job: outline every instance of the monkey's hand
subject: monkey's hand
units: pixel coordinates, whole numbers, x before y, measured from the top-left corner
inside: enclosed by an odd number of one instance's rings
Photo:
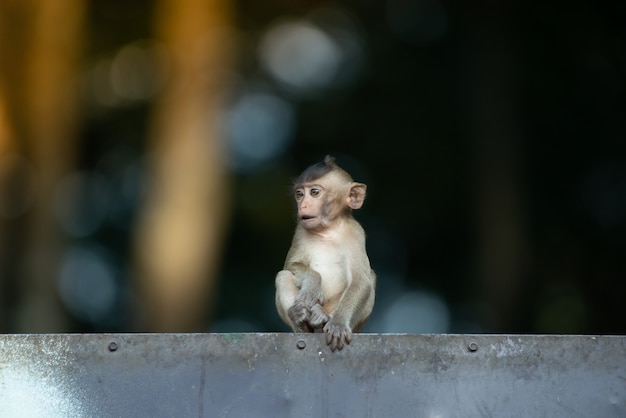
[[[328,321],[329,317],[320,306],[324,303],[323,295],[319,292],[314,292],[302,290],[296,299],[293,306],[287,311],[290,318],[296,325],[300,329],[305,332],[313,332],[313,328],[320,328]]]
[[[310,310],[310,314],[309,321],[310,326],[315,329],[320,329],[326,325],[330,318],[327,313],[323,310],[322,306],[318,303],[313,306]]]
[[[312,332],[309,325],[309,320],[311,313],[311,309],[299,300],[295,300],[297,301],[288,310],[288,315],[291,320],[301,331],[306,332]]]
[[[347,324],[337,323],[331,319],[324,327],[323,331],[327,333],[326,338],[327,343],[330,347],[332,351],[338,350],[342,350],[345,341],[346,344],[350,344],[351,340],[352,332],[350,328]]]

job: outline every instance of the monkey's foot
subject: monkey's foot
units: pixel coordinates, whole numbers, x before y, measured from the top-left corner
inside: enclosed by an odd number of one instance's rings
[[[344,343],[350,344],[352,334],[351,330],[348,325],[333,323],[332,320],[326,324],[323,329],[327,334],[326,339],[327,344],[329,345],[332,351],[338,350],[342,350]]]

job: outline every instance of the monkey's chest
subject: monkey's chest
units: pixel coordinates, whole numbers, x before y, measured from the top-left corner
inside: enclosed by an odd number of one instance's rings
[[[321,275],[323,292],[326,298],[332,298],[335,296],[340,295],[349,283],[351,274],[347,257],[340,252],[329,252],[322,254],[316,254],[310,261],[310,267]]]

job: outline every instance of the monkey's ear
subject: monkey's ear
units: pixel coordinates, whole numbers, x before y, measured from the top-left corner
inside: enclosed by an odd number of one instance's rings
[[[362,183],[352,183],[349,190],[348,202],[348,206],[352,209],[357,209],[361,208],[364,202],[366,195],[366,190],[367,186]]]

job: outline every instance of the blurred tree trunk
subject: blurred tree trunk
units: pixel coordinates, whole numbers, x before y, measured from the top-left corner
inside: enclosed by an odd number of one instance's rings
[[[157,2],[155,17],[156,38],[165,43],[170,55],[168,64],[169,80],[156,105],[151,126],[150,190],[141,218],[136,241],[139,289],[142,301],[141,327],[149,331],[164,332],[202,331],[212,311],[215,288],[229,208],[228,181],[218,124],[218,113],[223,96],[229,85],[232,57],[232,35],[229,31],[231,20],[228,0],[161,0]]]
[[[516,105],[519,101],[520,63],[517,56],[518,48],[514,41],[516,36],[513,16],[515,2],[486,1],[472,4],[471,30],[469,56],[470,80],[473,115],[472,130],[476,135],[474,144],[475,200],[475,217],[478,242],[477,250],[478,274],[480,278],[480,297],[487,305],[487,316],[483,320],[487,332],[504,332],[519,331],[522,294],[527,273],[527,259],[524,207],[521,168],[523,159],[522,136],[522,127],[519,121],[520,110]]]
[[[55,191],[58,181],[72,168],[76,133],[79,59],[81,54],[85,5],[83,0],[0,0],[0,135],[0,179],[3,207],[12,202],[22,202],[8,214],[11,219],[3,218],[0,233],[0,248],[3,297],[0,301],[8,309],[3,309],[5,318],[0,325],[10,332],[58,332],[67,330],[67,319],[57,296],[57,281],[63,248],[63,234],[54,218]]]

